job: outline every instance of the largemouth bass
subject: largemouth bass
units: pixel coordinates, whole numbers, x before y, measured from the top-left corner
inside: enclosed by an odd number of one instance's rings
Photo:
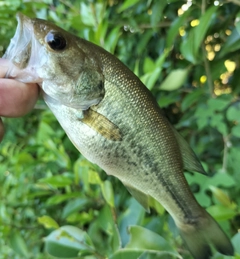
[[[101,167],[107,174],[116,176],[147,211],[149,207],[149,196],[160,202],[173,218],[179,231],[189,250],[195,259],[206,259],[211,257],[211,244],[221,253],[227,255],[234,255],[233,247],[229,239],[216,222],[197,202],[190,190],[184,175],[184,170],[193,171],[205,174],[204,170],[190,147],[171,125],[165,117],[150,92],[132,72],[115,57],[103,49],[85,40],[75,36],[47,21],[39,19],[31,19],[18,13],[18,26],[15,34],[3,58],[11,60],[12,64],[6,76],[25,82],[37,82],[43,91],[44,100],[52,111],[74,145],[87,159]]]

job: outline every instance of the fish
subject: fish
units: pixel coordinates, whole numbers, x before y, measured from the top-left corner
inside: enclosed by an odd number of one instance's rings
[[[154,199],[160,203],[172,217],[187,248],[195,259],[206,259],[211,257],[212,253],[211,246],[224,255],[234,255],[234,249],[230,240],[217,223],[199,204],[192,193],[184,176],[185,171],[195,172],[206,174],[197,157],[189,145],[170,123],[158,105],[151,93],[138,77],[117,58],[99,46],[78,37],[62,29],[51,22],[36,18],[31,19],[21,14],[17,15],[18,25],[16,31],[3,57],[11,61],[6,77],[15,79],[25,83],[34,82],[38,84],[42,90],[44,100],[57,119],[71,141],[80,152],[91,162],[101,167],[107,174],[117,177],[124,185],[135,199],[149,212],[149,199]]]

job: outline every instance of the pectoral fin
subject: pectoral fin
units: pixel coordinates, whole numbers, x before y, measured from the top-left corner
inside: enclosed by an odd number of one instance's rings
[[[124,185],[132,196],[142,205],[147,212],[150,212],[149,205],[149,196],[146,194],[137,189],[131,185],[127,184],[129,183],[123,182]]]
[[[120,141],[122,138],[122,136],[119,128],[113,123],[101,114],[91,109],[87,109],[89,110],[84,111],[83,118],[80,120],[84,123],[107,139],[114,141]]]
[[[173,128],[173,129],[175,136],[180,148],[184,166],[184,170],[185,169],[190,172],[198,172],[202,174],[207,175],[207,174],[199,161],[197,157],[189,145],[183,137],[177,132],[175,128]]]

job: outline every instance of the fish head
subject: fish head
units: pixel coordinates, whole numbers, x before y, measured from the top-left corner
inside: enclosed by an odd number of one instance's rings
[[[17,14],[18,25],[14,36],[3,58],[10,60],[11,64],[7,73],[6,77],[12,78],[27,83],[34,82],[39,84],[45,94],[67,106],[84,110],[100,102],[104,95],[104,79],[101,62],[100,58],[85,46],[85,41],[60,28],[51,22],[40,19],[31,19],[21,13]]]

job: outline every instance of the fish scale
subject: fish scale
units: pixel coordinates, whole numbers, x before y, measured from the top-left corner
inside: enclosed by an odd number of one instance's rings
[[[216,222],[197,202],[192,193],[183,174],[184,170],[206,174],[196,156],[188,144],[179,134],[168,121],[150,92],[136,76],[122,63],[115,57],[103,49],[85,40],[79,38],[63,30],[52,23],[39,19],[31,19],[19,13],[17,30],[4,56],[13,62],[7,75],[23,82],[37,82],[42,89],[44,100],[52,111],[74,145],[88,160],[98,165],[110,175],[117,177],[144,208],[149,212],[149,196],[160,202],[173,218],[186,245],[195,259],[207,259],[211,257],[211,244],[221,253],[228,255],[234,255],[234,249],[229,239]]]

